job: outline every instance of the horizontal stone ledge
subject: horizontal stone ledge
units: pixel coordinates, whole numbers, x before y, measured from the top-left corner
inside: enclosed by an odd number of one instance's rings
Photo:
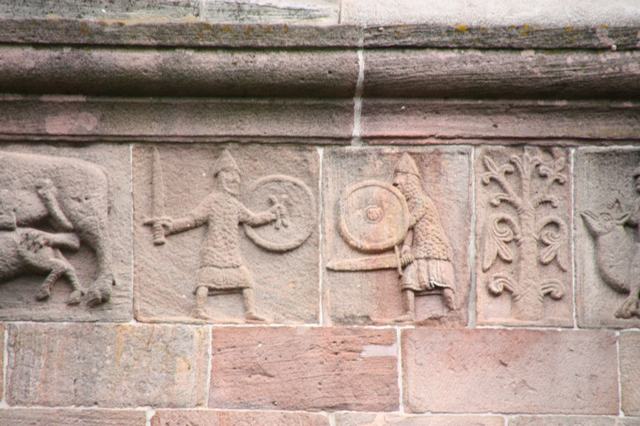
[[[510,98],[514,99],[531,98],[579,99],[609,98],[631,99],[640,97],[640,52],[596,52],[582,51],[576,52],[538,51],[502,51],[419,49],[385,50],[377,49],[364,52],[365,68],[364,97],[399,97]]]
[[[362,106],[361,135],[367,141],[373,143],[486,143],[485,139],[494,140],[498,143],[531,141],[544,142],[544,139],[565,140],[567,144],[575,144],[570,140],[606,140],[627,143],[637,142],[640,134],[640,103],[630,102],[586,101],[498,101],[403,99],[365,99]]]
[[[152,96],[209,97],[243,96],[314,97],[353,97],[358,73],[357,53],[352,50],[301,51],[259,50],[249,51],[162,49],[133,49],[103,48],[87,49],[66,47],[40,48],[9,46],[0,46],[0,92],[32,94],[74,94],[104,96]]]
[[[203,425],[222,426],[228,425],[247,426],[251,425],[270,426],[330,426],[328,415],[318,413],[251,410],[234,411],[228,410],[215,410],[197,409],[195,410],[157,410],[151,419],[151,426]]]
[[[613,25],[557,26],[527,24],[483,26],[452,23],[425,23],[363,26],[357,25],[311,25],[307,23],[286,24],[250,23],[219,23],[188,21],[143,21],[139,20],[87,19],[0,18],[0,43],[38,45],[94,46],[114,46],[220,48],[357,48],[363,44],[365,48],[374,47],[426,47],[449,48],[516,49],[640,49],[639,25],[617,26]]]
[[[230,141],[318,143],[323,144],[346,143],[351,140],[353,124],[353,100],[253,99],[143,99],[59,97],[5,96],[0,98],[0,139],[13,140],[124,141],[160,141],[193,142],[197,141],[226,142]]]

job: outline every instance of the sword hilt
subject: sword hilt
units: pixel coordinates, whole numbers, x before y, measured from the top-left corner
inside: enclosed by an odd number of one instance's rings
[[[155,222],[153,225],[152,229],[153,235],[153,241],[154,245],[163,245],[166,243],[165,230],[161,223]]]

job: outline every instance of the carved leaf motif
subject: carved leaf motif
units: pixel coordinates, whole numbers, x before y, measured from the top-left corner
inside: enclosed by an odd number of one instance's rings
[[[561,248],[567,239],[567,227],[563,220],[555,216],[548,216],[542,219],[540,229],[540,240],[544,246],[540,251],[539,260],[544,265],[548,265],[555,259],[562,271],[566,271],[567,269],[564,262],[561,258],[560,253]],[[545,229],[544,228],[550,225],[556,225],[558,229],[556,230],[551,228]]]
[[[482,180],[483,184],[488,185],[491,179],[500,179],[504,175],[508,174],[513,173],[514,169],[512,165],[508,164],[505,164],[501,166],[498,166],[493,159],[491,159],[487,154],[483,158],[483,162],[487,171],[488,172],[482,174]]]
[[[495,217],[486,239],[482,270],[486,271],[492,267],[498,257],[510,264],[513,260],[513,254],[508,244],[519,238],[517,226],[511,217],[504,215]]]
[[[542,283],[541,287],[541,291],[542,295],[547,295],[553,299],[557,300],[561,299],[564,295],[564,287],[560,281],[554,280],[549,280]]]
[[[513,279],[507,275],[501,274],[497,274],[492,277],[492,281],[488,285],[488,290],[492,295],[497,296],[501,295],[505,290],[514,293],[515,288]]]

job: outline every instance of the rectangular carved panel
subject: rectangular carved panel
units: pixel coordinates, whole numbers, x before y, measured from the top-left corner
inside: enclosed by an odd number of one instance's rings
[[[468,253],[471,215],[470,194],[469,150],[462,148],[397,149],[353,148],[349,149],[327,149],[323,160],[324,216],[325,245],[323,255],[324,270],[325,310],[333,322],[341,324],[381,324],[404,323],[455,325],[466,325],[469,282]]]
[[[318,322],[319,298],[318,255],[318,154],[315,148],[266,145],[165,145],[159,146],[139,145],[134,148],[135,272],[136,315],[139,320],[152,321],[310,323]]]
[[[0,259],[0,320],[67,321],[127,321],[132,318],[131,237],[131,168],[129,147],[123,145],[95,144],[73,147],[59,145],[7,144],[0,149]]]
[[[576,280],[578,322],[580,326],[628,328],[640,326],[640,250],[639,243],[640,203],[640,149],[589,149],[579,149],[576,161],[576,201],[575,214],[577,271]]]
[[[573,305],[571,239],[571,162],[568,150],[559,148],[516,148],[495,147],[478,149],[475,161],[476,195],[476,274],[478,322],[485,324],[504,324],[573,325]]]

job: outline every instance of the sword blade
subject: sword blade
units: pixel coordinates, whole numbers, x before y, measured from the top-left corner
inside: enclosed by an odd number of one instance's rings
[[[384,255],[370,256],[359,258],[339,260],[332,260],[327,265],[328,269],[336,271],[365,271],[385,269],[395,269],[399,267],[398,257],[394,254]]]
[[[165,215],[165,204],[164,183],[162,170],[159,151],[156,147],[153,148],[152,171],[152,216],[157,218]],[[153,241],[155,245],[161,245],[166,242],[164,229],[161,224],[155,223],[153,225]]]

